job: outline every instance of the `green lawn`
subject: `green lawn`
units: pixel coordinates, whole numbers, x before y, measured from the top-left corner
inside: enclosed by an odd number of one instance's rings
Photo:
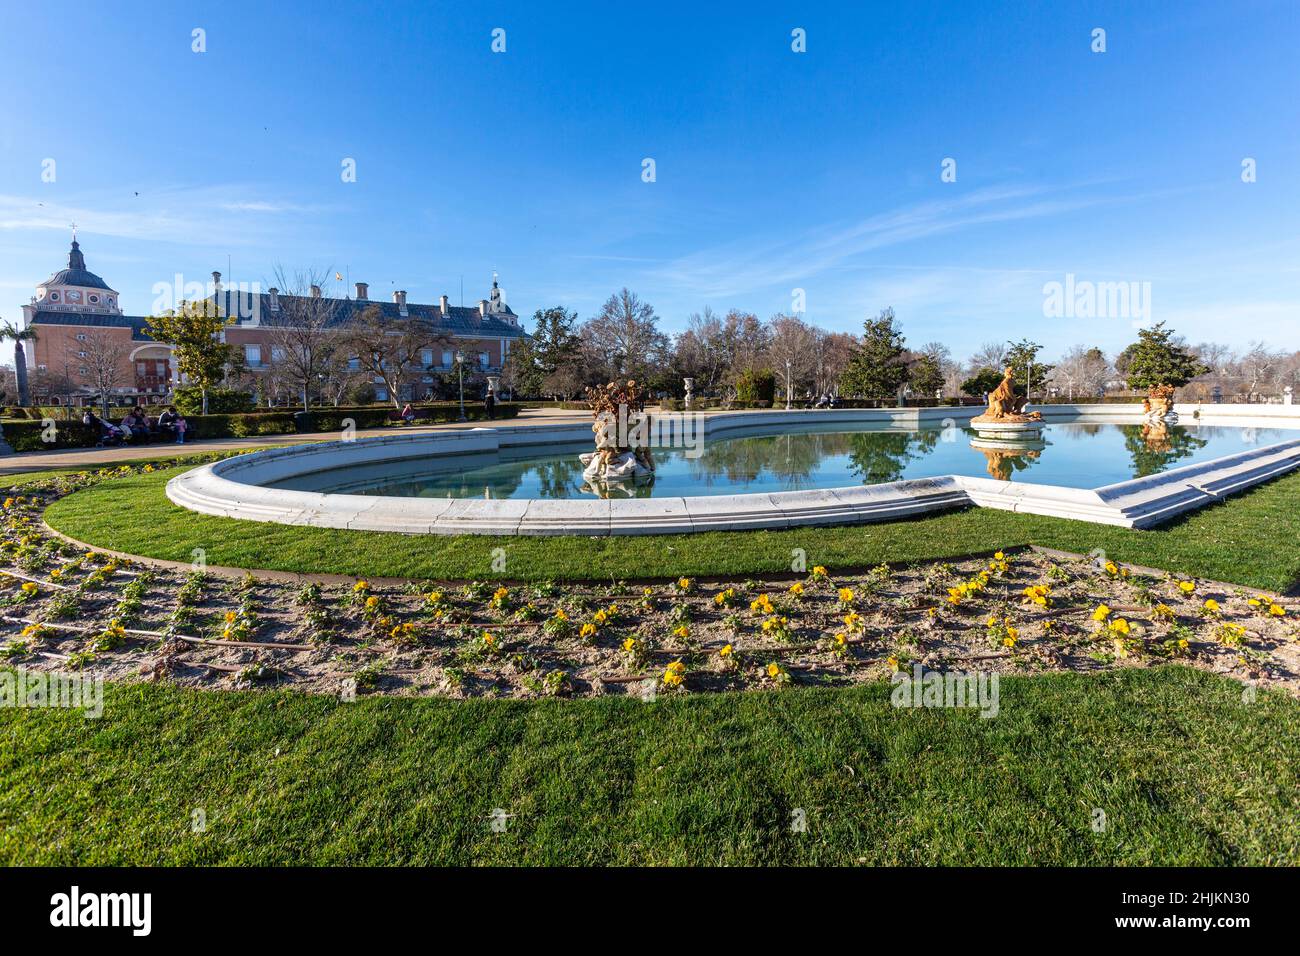
[[[953,557],[1032,543],[1084,554],[1101,547],[1113,559],[1266,589],[1287,590],[1300,578],[1300,537],[1294,531],[1300,510],[1300,475],[1290,475],[1151,531],[1136,531],[1076,521],[973,508],[914,520],[852,527],[623,537],[436,537],[298,527],[198,515],[170,504],[163,491],[166,480],[183,468],[107,481],[54,503],[45,514],[49,525],[79,540],[125,552],[189,562],[194,548],[203,548],[210,564],[309,572],[439,579],[506,577],[512,579],[624,579],[686,575],[734,575],[789,570],[793,548],[805,549],[808,561],[838,569],[912,560]],[[505,548],[505,573],[492,572],[493,550]]]
[[[367,698],[351,703],[290,693],[203,692],[151,685],[110,687],[100,721],[66,711],[0,710],[0,863],[9,864],[1065,864],[1300,864],[1295,781],[1300,759],[1300,702],[1273,692],[1245,704],[1240,685],[1187,667],[1003,679],[998,717],[982,720],[975,711],[897,709],[889,705],[887,684],[837,691],[794,688],[774,693],[701,695],[647,703],[627,698],[526,702]],[[510,813],[506,833],[493,833],[487,820],[494,807]],[[808,832],[791,832],[792,813],[803,809]],[[206,833],[190,832],[195,809],[206,813]],[[1097,808],[1106,814],[1105,832],[1092,829]]]

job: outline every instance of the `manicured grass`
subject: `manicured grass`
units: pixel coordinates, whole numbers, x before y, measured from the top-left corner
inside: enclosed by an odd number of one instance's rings
[[[57,501],[45,512],[49,525],[79,540],[124,552],[189,562],[195,548],[203,548],[210,564],[309,572],[440,579],[492,578],[578,580],[752,573],[789,570],[793,548],[806,550],[808,563],[838,569],[912,560],[953,557],[1033,543],[1083,554],[1101,548],[1113,559],[1266,589],[1287,590],[1300,578],[1300,537],[1294,532],[1300,507],[1300,475],[1287,476],[1147,532],[1061,519],[976,508],[913,520],[852,527],[623,537],[565,537],[413,536],[256,523],[196,514],[173,505],[164,494],[165,481],[183,468],[107,481]],[[494,549],[505,549],[506,570],[493,572]]]
[[[894,709],[885,683],[840,692],[795,688],[779,692],[690,696],[647,703],[622,697],[580,701],[466,701],[369,697],[350,703],[283,692],[202,692],[155,685],[111,686],[99,721],[69,711],[0,710],[0,864],[1169,864],[1300,864],[1295,778],[1300,759],[1300,702],[1272,691],[1244,703],[1240,684],[1192,669],[1168,665],[1157,670],[1004,678],[998,717],[983,720],[974,710]],[[488,817],[496,807],[510,814],[506,833],[492,832]],[[795,809],[805,810],[807,833],[790,830]],[[190,832],[195,809],[206,813],[207,832]],[[1097,808],[1105,811],[1105,832],[1092,829]]]

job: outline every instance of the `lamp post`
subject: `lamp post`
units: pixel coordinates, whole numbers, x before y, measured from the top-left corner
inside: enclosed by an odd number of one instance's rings
[[[786,395],[785,410],[791,410],[791,358],[785,359],[786,371]]]
[[[464,354],[462,350],[457,350],[456,355],[456,359],[458,371],[459,389],[459,422],[467,422],[464,404],[464,391],[463,372]]]

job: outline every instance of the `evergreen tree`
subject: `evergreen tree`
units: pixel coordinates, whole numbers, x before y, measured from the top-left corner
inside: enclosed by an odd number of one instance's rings
[[[1139,341],[1125,349],[1124,371],[1130,386],[1139,389],[1153,389],[1161,386],[1180,387],[1209,369],[1173,337],[1173,330],[1166,330],[1162,321],[1149,329],[1138,329]]]
[[[1005,360],[1005,367],[1013,369],[1013,384],[1018,392],[1028,396],[1035,392],[1043,392],[1049,374],[1056,366],[1037,362],[1037,356],[1043,346],[1025,339],[1015,343],[1008,342],[1008,349]]]
[[[962,382],[960,388],[963,393],[970,396],[981,398],[998,387],[1004,377],[1003,372],[990,368],[982,368],[976,374]]]
[[[932,398],[943,388],[945,381],[944,375],[938,360],[931,354],[919,354],[909,367],[909,382],[912,389],[917,395],[927,398]]]
[[[908,378],[908,370],[904,355],[904,336],[897,326],[892,308],[886,308],[875,318],[869,318],[864,323],[864,333],[840,378],[840,392],[846,396],[879,399],[893,399]]]
[[[513,390],[523,395],[536,396],[559,390],[551,387],[559,384],[557,373],[570,370],[577,362],[581,343],[576,331],[578,313],[568,311],[562,305],[537,310],[534,315],[535,328],[531,339],[512,342],[510,360],[511,384]]]

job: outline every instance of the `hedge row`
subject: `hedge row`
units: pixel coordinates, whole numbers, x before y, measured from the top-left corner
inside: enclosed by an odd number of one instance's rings
[[[309,422],[302,422],[297,412],[272,412],[186,416],[187,439],[211,439],[342,431],[344,420],[350,419],[357,429],[377,428],[395,424],[389,420],[394,411],[390,406],[313,410]],[[36,451],[57,448],[92,448],[98,441],[97,429],[84,426],[79,420],[67,421],[54,419],[48,428],[38,421],[12,421],[4,424],[4,437],[15,451]],[[417,406],[419,423],[442,423],[458,421],[459,405]],[[498,419],[515,418],[519,412],[519,406],[512,403],[496,405],[495,412]],[[466,406],[466,419],[477,422],[486,420],[486,410],[479,406]]]
[[[716,399],[695,399],[692,410],[738,410],[775,408],[784,409],[783,401],[744,401],[736,400],[727,405]],[[950,398],[939,400],[931,398],[923,399],[912,398],[905,401],[901,407],[952,407],[984,405],[982,400]],[[840,399],[836,408],[887,408],[900,407],[896,401],[890,400],[852,399]],[[665,411],[684,411],[684,402],[680,399],[665,399],[660,402],[661,409]],[[792,410],[804,409],[808,406],[803,402],[797,402],[792,405]]]

